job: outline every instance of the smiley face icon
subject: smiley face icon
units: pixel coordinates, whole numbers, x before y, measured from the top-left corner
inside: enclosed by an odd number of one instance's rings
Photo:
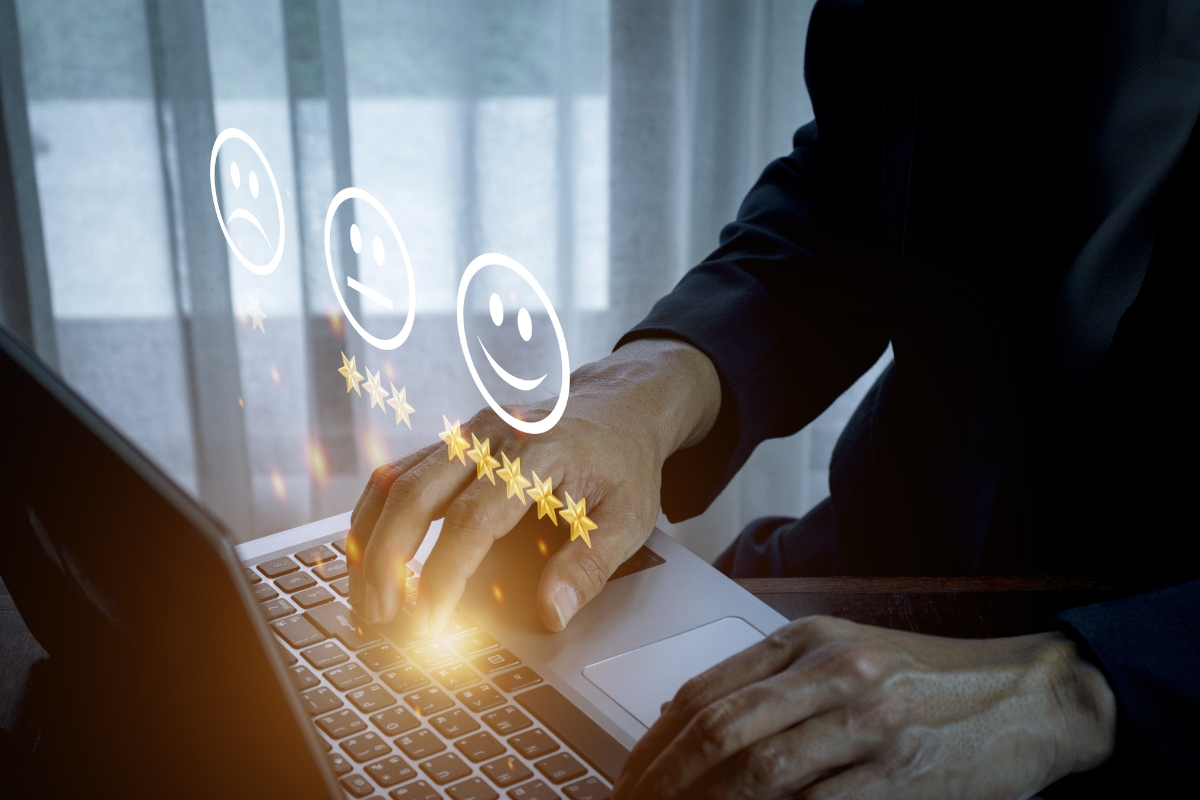
[[[267,159],[255,140],[243,131],[235,128],[227,128],[220,133],[214,142],[210,159],[210,184],[215,211],[222,231],[229,246],[240,263],[256,274],[265,276],[274,271],[282,259],[285,237],[285,222],[282,198],[278,184]],[[277,230],[268,231],[254,210],[262,211],[261,204],[257,202],[263,189],[260,171],[269,181],[275,203]],[[217,182],[218,156],[230,141],[242,142],[244,146],[231,145],[230,149],[236,151],[226,156],[229,184],[227,204],[234,207],[229,214],[223,213]],[[235,223],[245,227],[253,244],[231,234],[230,229]]]
[[[508,424],[519,431],[530,434],[544,433],[552,428],[564,414],[569,392],[570,367],[568,351],[562,327],[552,304],[540,284],[526,268],[510,257],[494,253],[486,253],[471,262],[461,278],[457,298],[457,319],[460,342],[468,368],[477,387],[490,407]],[[481,378],[471,353],[471,344],[466,334],[465,311],[467,292],[473,278],[483,269],[490,266],[503,267],[517,275],[532,289],[543,306],[556,335],[561,367],[561,385],[555,405],[548,416],[536,421],[522,420],[509,413],[500,406]],[[488,350],[480,336],[475,338],[491,369],[505,384],[521,392],[531,391],[541,386],[549,372],[536,377],[521,377],[504,368]],[[533,319],[527,308],[521,306],[516,315],[517,330],[522,342],[529,342],[533,335]],[[506,317],[503,302],[498,294],[492,292],[488,304],[490,320],[498,329],[503,325]]]
[[[416,294],[414,273],[405,243],[393,219],[387,210],[373,195],[359,188],[349,187],[337,193],[328,207],[324,235],[325,252],[328,271],[336,298],[344,314],[356,331],[368,342],[381,350],[392,350],[401,346],[411,332],[415,315]],[[398,333],[390,337],[371,332],[351,310],[345,299],[332,256],[332,239],[337,211],[346,201],[353,199],[363,201],[376,213],[383,226],[379,226],[389,242],[379,235],[371,236],[369,243],[358,223],[348,224],[349,240],[355,253],[365,258],[364,249],[368,250],[378,275],[386,279],[394,278],[399,263],[403,263],[407,284],[407,312],[404,324]],[[394,313],[396,304],[386,292],[350,275],[344,275],[345,285],[370,301],[372,312],[382,309]]]

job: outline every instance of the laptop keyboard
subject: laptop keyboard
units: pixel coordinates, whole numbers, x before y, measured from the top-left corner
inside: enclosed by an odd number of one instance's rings
[[[264,616],[278,636],[291,683],[314,724],[329,763],[348,798],[408,800],[563,800],[606,800],[625,752],[592,720],[465,614],[456,613],[440,638],[421,641],[389,641],[349,609],[344,538],[258,564],[245,572]],[[415,603],[415,587],[410,579],[405,608]]]

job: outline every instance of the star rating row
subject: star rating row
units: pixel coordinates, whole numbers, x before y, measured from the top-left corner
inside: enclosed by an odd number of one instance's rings
[[[570,527],[571,542],[580,537],[591,548],[590,533],[598,527],[587,515],[586,498],[581,497],[578,503],[565,491],[566,506],[555,496],[551,478],[542,479],[531,469],[532,482],[522,475],[520,457],[510,461],[507,455],[501,452],[499,462],[490,452],[490,438],[480,442],[473,432],[469,443],[463,435],[460,422],[452,423],[443,415],[446,429],[438,435],[448,446],[448,459],[452,461],[457,458],[464,466],[468,457],[476,464],[476,481],[487,477],[494,486],[498,475],[506,485],[506,500],[515,497],[524,505],[526,492],[537,505],[539,519],[548,516],[557,527],[559,515]]]
[[[406,387],[397,390],[393,383],[389,382],[390,390],[383,388],[379,370],[373,374],[366,365],[367,378],[358,372],[356,366],[356,355],[348,359],[343,351],[341,355],[343,366],[338,369],[338,373],[344,377],[346,382],[346,393],[353,391],[361,397],[365,389],[373,409],[377,405],[386,413],[385,401],[395,411],[395,424],[399,425],[402,420],[411,431],[412,427],[410,417],[416,410],[406,401]]]

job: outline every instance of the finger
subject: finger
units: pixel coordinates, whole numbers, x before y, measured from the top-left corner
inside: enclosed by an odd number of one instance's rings
[[[473,482],[456,497],[447,509],[440,537],[423,566],[417,603],[413,617],[413,633],[417,635],[437,634],[445,627],[462,595],[467,582],[496,540],[509,532],[530,508],[515,496],[508,497],[502,480],[493,485],[486,477],[478,478],[472,471]]]
[[[653,530],[653,517],[648,513],[629,511],[619,498],[607,498],[593,491],[596,502],[594,510],[591,503],[592,497],[588,497],[587,515],[598,527],[588,534],[591,542],[590,548],[582,537],[569,541],[550,558],[543,570],[537,593],[539,616],[550,631],[562,631],[576,613],[598,594],[614,571],[644,543]],[[560,495],[570,494],[576,498],[577,487],[568,486]],[[559,520],[559,525],[568,529],[567,520]]]
[[[644,773],[638,784],[647,796],[666,796],[692,785],[709,771],[735,755],[832,708],[842,701],[841,692],[831,685],[827,668],[823,664],[800,670],[786,670],[762,681],[743,688],[717,700],[694,716]]]
[[[828,775],[855,763],[867,755],[871,747],[866,738],[856,733],[846,722],[846,714],[839,712],[820,716],[756,744],[726,761],[722,767],[703,777],[703,786],[685,787],[679,792],[658,795],[654,797],[752,798],[789,796]]]
[[[881,800],[890,796],[891,792],[881,767],[876,763],[868,763],[852,767],[822,780],[818,779],[814,784],[795,795],[794,800]]]
[[[800,621],[780,629],[763,640],[688,681],[680,688],[664,715],[660,717],[634,748],[622,772],[629,777],[628,785],[631,789],[645,770],[676,737],[697,713],[718,699],[746,686],[769,677],[784,669],[802,653],[812,634],[809,626]]]
[[[350,586],[350,600],[352,605],[360,609],[364,607],[365,582],[362,567],[365,550],[391,487],[397,477],[430,455],[438,447],[431,445],[390,464],[379,467],[372,474],[358,500],[351,516],[351,530],[347,538],[346,552]]]
[[[387,622],[402,608],[405,582],[405,565],[415,555],[433,520],[442,516],[446,507],[473,479],[475,473],[457,461],[448,461],[442,447],[438,447],[424,459],[395,478],[370,536],[363,559],[366,582],[364,617],[369,622]]]

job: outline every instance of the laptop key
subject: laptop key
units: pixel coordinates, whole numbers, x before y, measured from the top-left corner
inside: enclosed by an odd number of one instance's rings
[[[418,727],[420,723],[416,716],[403,707],[397,706],[374,714],[369,718],[386,736],[395,736]]]
[[[349,709],[342,709],[316,718],[315,722],[326,734],[335,739],[361,732],[366,729],[366,723]]]
[[[331,546],[340,553],[344,555],[346,554],[346,536],[330,542]]]
[[[311,715],[322,714],[341,707],[343,703],[339,696],[327,687],[320,686],[300,694],[300,698],[305,710]]]
[[[404,697],[405,702],[409,704],[418,716],[428,717],[446,710],[454,705],[453,700],[437,687],[429,687],[418,691],[410,693]]]
[[[502,709],[485,714],[482,719],[492,730],[503,736],[523,730],[531,726],[532,722],[528,717],[515,707],[510,705]]]
[[[483,765],[481,769],[487,777],[501,787],[509,786],[530,779],[534,774],[524,763],[514,756],[507,756]]]
[[[276,650],[283,662],[285,666],[292,666],[298,662],[297,656],[292,652],[276,641],[275,646]]]
[[[243,567],[245,577],[252,586],[259,583],[263,580],[255,571],[248,567]]]
[[[485,675],[500,670],[519,665],[521,663],[519,659],[508,650],[500,650],[475,659],[471,662],[473,666]]]
[[[261,563],[257,565],[258,570],[268,577],[273,579],[292,572],[299,570],[299,565],[290,558],[285,556]]]
[[[366,714],[371,714],[396,703],[396,699],[378,684],[372,684],[364,688],[352,691],[347,694],[348,699],[362,712]]]
[[[347,575],[348,569],[345,561],[332,561],[320,564],[314,567],[312,572],[323,581],[331,581]]]
[[[329,585],[340,597],[348,597],[350,592],[349,585],[349,579],[348,576],[330,582]]]
[[[535,763],[534,766],[548,779],[553,783],[560,784],[580,777],[587,773],[587,768],[578,761],[568,752],[561,752]]]
[[[508,739],[508,744],[527,758],[532,759],[552,753],[560,749],[558,743],[552,739],[539,727],[532,730],[512,737]]]
[[[316,585],[316,580],[306,572],[296,572],[284,576],[275,580],[275,585],[285,592],[290,593]]]
[[[429,730],[423,728],[415,732],[398,737],[394,742],[406,755],[415,760],[422,759],[446,749],[446,745]]]
[[[419,766],[436,784],[441,785],[458,780],[470,774],[471,768],[454,753],[445,753],[422,762]]]
[[[560,800],[558,795],[549,787],[540,780],[536,780],[532,782],[508,791],[508,796],[514,800]]]
[[[392,645],[384,643],[358,653],[358,657],[366,666],[375,671],[387,670],[404,661],[403,657]]]
[[[303,691],[318,685],[319,679],[306,667],[301,665],[293,667],[288,670],[289,679],[294,689],[298,691]]]
[[[463,782],[447,788],[446,792],[452,800],[496,800],[500,797],[491,787],[478,778],[471,778]]]
[[[570,800],[610,800],[612,791],[595,777],[589,777],[581,781],[565,786],[563,790]]]
[[[481,678],[463,663],[456,663],[433,671],[434,679],[447,690],[454,691],[478,682]]]
[[[483,712],[505,703],[504,697],[487,683],[482,685],[465,690],[456,694],[456,698],[471,710],[478,713]]]
[[[478,627],[473,620],[464,614],[459,613],[453,616],[448,623],[442,634],[443,638],[449,638],[473,631],[477,630]]]
[[[371,777],[383,788],[387,788],[411,779],[417,777],[415,770],[398,756],[392,756],[369,765],[365,768],[367,773]]]
[[[447,739],[452,739],[458,736],[478,730],[480,726],[471,716],[461,709],[455,708],[446,713],[433,715],[430,719],[430,725]]]
[[[384,673],[379,678],[393,690],[401,695],[428,684],[429,680],[413,666],[409,665],[402,668]]]
[[[489,733],[485,731],[480,732],[464,738],[455,743],[455,747],[472,762],[476,763],[497,757],[505,752],[505,747]]]
[[[271,625],[277,633],[290,645],[295,648],[301,648],[322,640],[326,637],[306,620],[299,616],[290,616],[272,621]]]
[[[408,657],[419,666],[425,669],[429,669],[454,659],[457,655],[440,641],[432,641],[410,648],[408,652]]]
[[[434,789],[428,785],[425,781],[421,780],[403,787],[392,790],[388,795],[395,800],[442,800],[442,796]]]
[[[369,682],[371,679],[369,674],[355,663],[348,663],[323,672],[325,678],[337,688],[343,692]]]
[[[300,591],[292,595],[292,600],[299,606],[304,609],[308,609],[333,600],[335,596],[323,587],[317,586],[312,588]]]
[[[260,583],[252,587],[252,593],[256,600],[260,602],[264,602],[279,597],[279,593],[268,583]]]
[[[339,753],[329,753],[326,755],[327,761],[337,777],[345,774],[353,769],[352,765],[344,756]]]
[[[453,648],[463,657],[470,657],[499,646],[499,642],[487,632],[478,631],[470,635],[456,640],[452,643]]]
[[[528,667],[520,667],[512,671],[492,676],[493,683],[502,690],[511,694],[542,682],[542,677]]]
[[[306,566],[312,567],[322,562],[336,560],[337,554],[328,547],[324,545],[320,545],[294,554],[296,559]]]
[[[550,730],[609,781],[616,781],[629,754],[624,747],[593,720],[552,686],[544,685],[518,695],[516,701]]]
[[[341,779],[341,783],[344,789],[351,795],[356,798],[361,798],[365,797],[374,791],[374,787],[362,775],[354,774]]]
[[[343,602],[335,601],[304,612],[304,616],[329,636],[336,637],[347,649],[356,650],[381,642],[381,637],[356,615]]]
[[[391,752],[391,746],[373,732],[368,732],[342,741],[340,745],[356,762],[361,763]]]
[[[329,641],[325,641],[320,644],[301,651],[301,655],[316,669],[325,669],[344,662],[349,659],[348,655],[338,647],[336,643]]]
[[[272,621],[276,619],[290,615],[296,612],[296,608],[283,598],[279,598],[260,603],[259,609],[268,621]]]

